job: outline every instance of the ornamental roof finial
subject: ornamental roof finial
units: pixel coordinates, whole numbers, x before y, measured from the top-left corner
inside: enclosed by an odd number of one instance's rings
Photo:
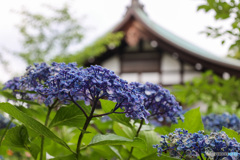
[[[131,6],[129,7],[134,7],[141,8],[143,10],[144,5],[143,7],[143,5],[139,3],[139,0],[132,0]]]

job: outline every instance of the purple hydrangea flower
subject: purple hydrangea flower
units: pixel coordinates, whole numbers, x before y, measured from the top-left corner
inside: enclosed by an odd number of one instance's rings
[[[148,82],[145,84],[141,84],[137,82],[134,82],[129,85],[133,88],[133,89],[140,93],[143,97],[144,105],[146,109],[150,112],[151,112],[151,116],[156,116],[159,121],[163,121],[164,119],[169,120],[170,120],[174,123],[177,123],[177,118],[180,118],[182,121],[184,118],[182,114],[182,108],[176,100],[174,96],[166,89],[156,84],[153,84]]]
[[[231,115],[227,113],[222,113],[224,114],[210,114],[206,116],[203,116],[202,119],[204,126],[204,128],[210,131],[214,131],[217,132],[221,130],[223,126],[230,129],[234,130],[238,132],[240,132],[240,119],[234,114]]]
[[[172,133],[167,134],[169,135],[163,135],[161,136],[162,140],[161,139],[160,144],[154,145],[153,147],[158,149],[158,153],[160,157],[161,156],[163,152],[167,154],[168,150],[171,156],[180,158],[185,159],[200,159],[200,156],[204,156],[206,158],[214,160],[221,160],[224,158],[234,158],[239,160],[240,156],[235,157],[231,155],[223,156],[218,156],[214,154],[217,152],[225,152],[229,153],[234,152],[240,153],[240,143],[237,142],[235,138],[232,139],[227,136],[225,132],[213,132],[209,135],[203,135],[205,134],[201,131],[197,132],[199,133],[190,133],[186,130],[182,129],[177,129]]]

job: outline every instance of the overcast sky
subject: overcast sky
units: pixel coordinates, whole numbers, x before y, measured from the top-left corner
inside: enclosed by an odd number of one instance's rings
[[[14,49],[17,50],[21,48],[19,44],[20,36],[14,25],[19,24],[22,17],[11,11],[16,10],[20,11],[23,6],[30,11],[39,12],[43,12],[44,10],[41,4],[49,4],[58,7],[62,6],[66,1],[71,4],[72,11],[76,17],[82,18],[82,24],[86,29],[84,42],[81,45],[82,47],[92,42],[112,28],[122,19],[126,11],[126,7],[131,4],[131,0],[8,0],[6,1],[2,1],[0,7],[0,48]],[[226,55],[230,43],[226,43],[223,47],[221,44],[221,39],[214,39],[208,38],[204,35],[198,33],[201,31],[208,25],[212,26],[225,25],[229,23],[216,22],[213,18],[213,13],[197,12],[197,6],[203,3],[203,0],[139,0],[145,6],[145,10],[150,18],[158,24],[186,40],[215,54],[221,56]],[[11,60],[11,66],[10,70],[14,70],[14,74],[22,72],[26,67],[24,63],[10,56],[6,55],[4,56]],[[4,68],[0,67],[0,73],[5,76],[0,76],[0,80],[5,81],[9,79],[12,75],[5,75]]]

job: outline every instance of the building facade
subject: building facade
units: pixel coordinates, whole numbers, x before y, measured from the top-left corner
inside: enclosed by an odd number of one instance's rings
[[[229,58],[222,58],[214,55],[178,37],[152,21],[150,19],[145,12],[143,5],[140,4],[138,0],[132,0],[131,5],[127,8],[127,12],[122,20],[112,31],[113,32],[124,31],[124,37],[119,47],[109,49],[106,53],[104,53],[100,56],[95,58],[92,62],[86,65],[97,64],[102,65],[102,66],[112,70],[122,78],[129,81],[136,81],[144,83],[149,82],[160,84],[165,86],[177,84],[182,84],[187,81],[188,81],[197,76],[200,76],[203,71],[210,70],[226,79],[232,76],[240,77],[240,61]]]

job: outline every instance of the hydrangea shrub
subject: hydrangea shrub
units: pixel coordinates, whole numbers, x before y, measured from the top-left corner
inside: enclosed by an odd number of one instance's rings
[[[76,63],[70,63],[68,64],[55,62],[50,65],[42,63],[27,67],[25,74],[20,77],[16,77],[6,82],[3,89],[15,96],[11,105],[7,103],[0,104],[0,109],[16,119],[21,126],[15,129],[19,133],[7,132],[8,128],[6,130],[6,137],[19,137],[19,134],[23,134],[20,139],[7,138],[8,143],[3,143],[7,147],[11,147],[16,145],[16,143],[29,153],[34,159],[42,160],[45,159],[46,153],[56,158],[65,159],[82,159],[86,158],[95,159],[146,159],[157,151],[150,146],[157,143],[158,135],[148,125],[152,117],[159,122],[165,122],[176,123],[180,120],[184,120],[182,108],[170,91],[157,84],[147,83],[144,84],[136,82],[129,83],[118,76],[112,71],[97,65],[91,66],[87,68],[78,67]],[[186,130],[182,129],[177,129],[174,133],[170,133],[167,137],[162,135],[162,140],[159,145],[155,145],[158,150],[159,155],[164,154],[169,151],[172,156],[197,158],[197,154],[210,158],[209,153],[216,152],[223,150],[227,152],[237,151],[237,147],[238,143],[234,139],[230,139],[225,133],[213,133],[210,135],[205,135],[201,132],[195,133],[190,133]],[[193,119],[201,117],[200,112],[194,117],[187,117],[186,120],[192,126],[194,122],[201,122],[201,124],[196,125],[194,129],[202,127],[201,119],[195,120]],[[26,103],[25,107],[14,102],[19,101]],[[5,134],[0,135],[4,142]],[[188,126],[182,122],[180,126]],[[119,128],[112,129],[113,125]],[[140,150],[142,153],[135,153]],[[117,147],[123,145],[127,147]],[[107,116],[111,117],[110,121]],[[107,123],[102,123],[107,120]],[[13,97],[6,97],[10,99]]]
[[[214,113],[207,115],[202,117],[202,120],[204,124],[204,126],[206,130],[218,132],[218,131],[222,130],[222,127],[225,127],[234,130],[238,132],[240,132],[240,120],[235,114],[231,114],[233,115],[227,113],[219,114],[212,114]]]
[[[152,146],[157,149],[160,157],[163,153],[169,152],[171,157],[177,157],[181,159],[201,159],[201,160],[205,159],[216,160],[239,159],[240,155],[238,155],[239,152],[240,154],[240,143],[237,142],[235,138],[232,139],[228,137],[225,132],[213,132],[209,135],[205,135],[203,131],[199,131],[198,133],[190,133],[186,130],[182,129],[177,129],[172,133],[167,134],[169,135],[162,135],[161,137],[162,139],[159,144]],[[231,153],[237,153],[237,155],[236,154],[232,155],[217,155],[217,153],[222,153],[220,152]]]

